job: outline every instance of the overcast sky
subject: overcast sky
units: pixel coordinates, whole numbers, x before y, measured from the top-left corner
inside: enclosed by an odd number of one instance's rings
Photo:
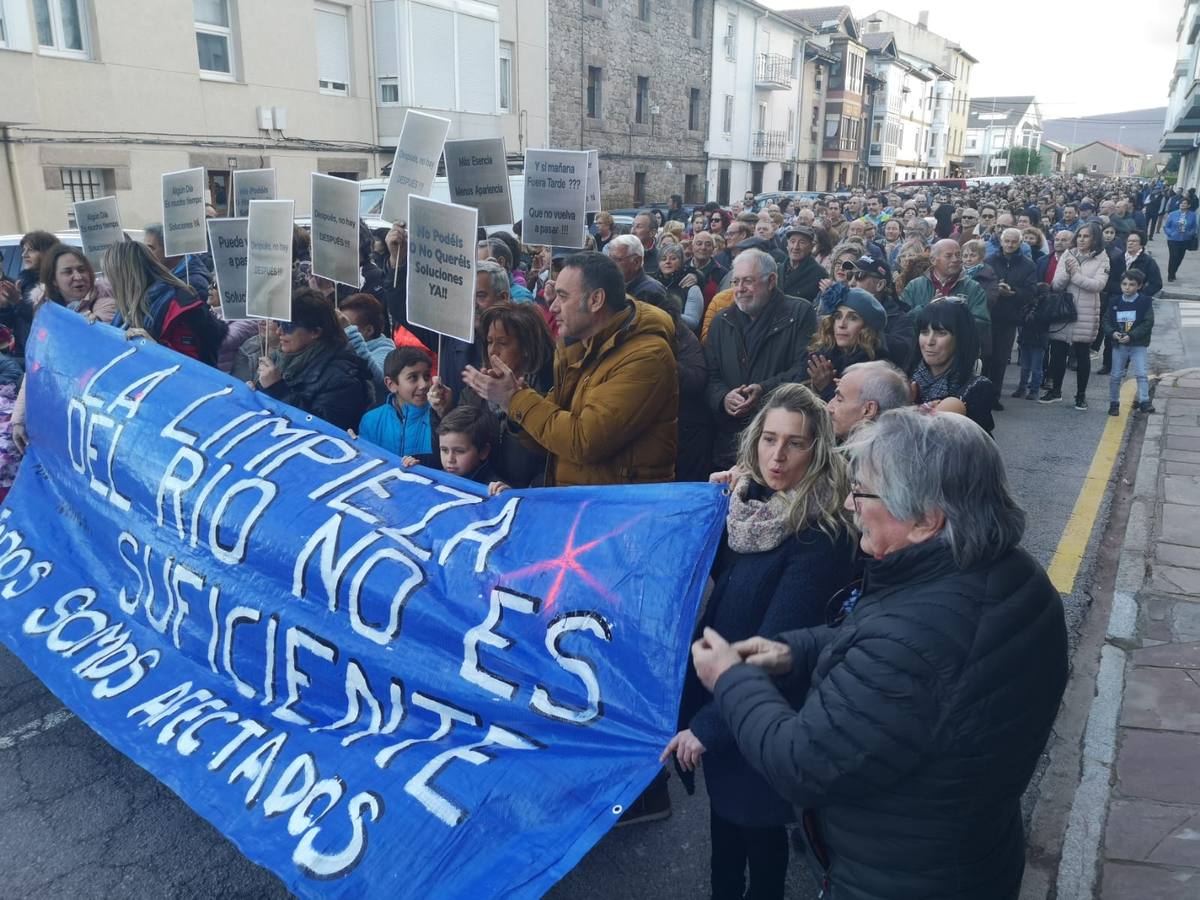
[[[950,0],[876,0],[872,5],[850,4],[853,14],[860,19],[881,8],[915,23],[921,10],[929,10],[929,29],[958,43],[980,62],[973,68],[970,87],[972,96],[1033,95],[1040,101],[1043,118],[1059,118],[1166,106],[1169,79],[1176,55],[1176,28],[1184,7],[1184,0],[1141,0],[1133,4],[1094,4],[1037,0],[985,4]],[[791,0],[759,0],[775,9],[796,9],[824,5]]]

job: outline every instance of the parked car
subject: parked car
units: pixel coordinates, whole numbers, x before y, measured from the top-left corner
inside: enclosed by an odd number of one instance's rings
[[[372,229],[379,227],[389,228],[391,224],[380,218],[385,192],[388,182],[387,178],[363,179],[358,182],[360,191],[359,214]],[[509,184],[512,200],[514,215],[518,222],[522,217],[525,183],[523,174],[513,174],[509,173]],[[444,202],[452,202],[447,177],[438,175],[433,181],[430,198]],[[511,224],[498,226],[485,226],[488,233],[511,230]]]
[[[23,234],[11,234],[9,235],[0,235],[0,277],[15,281],[22,270],[20,244]],[[82,244],[78,230],[67,230],[55,233],[57,238],[63,243],[80,248]],[[142,241],[144,234],[143,230],[124,229],[124,233],[131,240]]]
[[[772,204],[780,204],[785,199],[794,202],[798,200],[818,200],[827,195],[821,192],[809,191],[775,191],[758,194],[755,198],[754,205],[748,211],[757,212]]]
[[[971,188],[995,187],[1005,187],[1011,185],[1014,179],[1012,175],[1002,175],[998,176],[980,176],[967,179],[966,182]]]
[[[901,192],[937,188],[964,191],[968,189],[968,180],[959,178],[942,178],[938,179],[920,179],[904,181],[893,181],[888,191]]]

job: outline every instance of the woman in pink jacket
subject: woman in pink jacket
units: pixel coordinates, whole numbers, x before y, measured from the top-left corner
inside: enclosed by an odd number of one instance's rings
[[[1103,302],[1102,293],[1107,283],[1110,263],[1103,246],[1101,226],[1097,223],[1090,222],[1080,226],[1076,234],[1074,247],[1065,253],[1054,274],[1052,286],[1055,291],[1068,291],[1073,297],[1077,313],[1076,320],[1053,327],[1050,331],[1050,374],[1053,386],[1039,399],[1043,404],[1062,400],[1061,392],[1068,353],[1074,354],[1076,361],[1076,384],[1075,409],[1087,411],[1086,391],[1090,374],[1090,346],[1098,333]]]

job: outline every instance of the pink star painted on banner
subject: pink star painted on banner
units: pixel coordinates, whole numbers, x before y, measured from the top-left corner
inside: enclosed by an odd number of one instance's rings
[[[38,341],[45,341],[48,336],[48,330],[43,327],[37,331],[36,336]]]
[[[569,572],[574,574],[609,602],[615,605],[620,601],[581,564],[579,557],[630,528],[647,514],[642,514],[598,537],[576,546],[576,536],[583,513],[588,504],[584,503],[579,509],[568,534],[565,547],[558,557],[541,561],[508,574],[504,580],[514,579],[549,572],[557,572],[555,578],[544,598],[544,609],[548,611],[554,607]]]

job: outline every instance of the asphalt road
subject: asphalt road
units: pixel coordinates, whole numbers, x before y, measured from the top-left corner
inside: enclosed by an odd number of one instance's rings
[[[0,874],[0,898],[103,898],[280,897],[288,894],[276,877],[248,862],[231,844],[151,776],[107,745],[71,714],[6,650],[0,647],[0,838],[6,851]],[[1017,377],[1013,366],[1005,392],[1006,411],[997,414],[996,438],[1004,456],[1013,488],[1029,516],[1025,545],[1045,565],[1053,556],[1107,420],[1107,378],[1093,377],[1088,393],[1092,409],[1079,413],[1068,403],[1046,405],[1008,398]],[[549,895],[555,898],[690,898],[707,896],[708,812],[702,784],[690,799],[672,777],[673,816],[662,822],[615,829]],[[1200,327],[1181,332],[1178,305],[1161,303],[1154,361],[1160,371],[1181,367],[1200,343]],[[1064,598],[1069,620],[1077,627],[1089,604],[1088,578],[1095,549],[1088,549],[1072,593]],[[793,898],[815,897],[813,883],[795,859],[790,874]],[[1075,374],[1068,373],[1064,394],[1071,397]]]

